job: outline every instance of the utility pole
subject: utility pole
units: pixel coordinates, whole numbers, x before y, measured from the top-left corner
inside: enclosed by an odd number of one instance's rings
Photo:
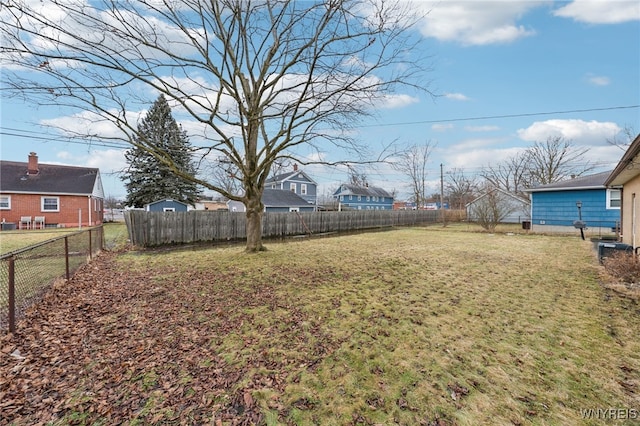
[[[444,203],[444,191],[443,170],[443,165],[441,162],[440,167],[441,174],[440,179],[440,204],[441,214],[443,225],[444,226],[446,226],[445,218]]]

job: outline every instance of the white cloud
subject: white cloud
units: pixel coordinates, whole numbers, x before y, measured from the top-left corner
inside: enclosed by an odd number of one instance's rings
[[[390,109],[401,108],[413,104],[418,103],[420,99],[404,94],[399,94],[395,95],[385,95],[381,103],[381,109]]]
[[[443,157],[447,169],[460,168],[465,170],[476,169],[501,162],[513,156],[522,150],[522,148],[513,147],[511,148],[496,148],[492,149],[487,147],[481,147],[474,149],[469,148],[465,143],[458,146],[454,146],[449,149]]]
[[[466,1],[460,2],[419,3],[430,11],[421,24],[420,31],[424,36],[446,41],[453,41],[468,45],[483,45],[497,43],[507,43],[525,37],[534,35],[535,31],[515,23],[530,10],[547,2],[533,1]]]
[[[540,122],[536,122],[527,128],[518,130],[517,133],[522,140],[529,141],[543,141],[550,137],[562,137],[572,141],[579,145],[601,145],[621,131],[621,129],[616,123],[610,122],[586,121],[578,119],[554,119]]]
[[[449,123],[445,124],[433,124],[431,127],[432,130],[440,132],[443,132],[454,128],[454,125]]]
[[[610,84],[610,80],[607,76],[602,76],[588,75],[587,77],[587,81],[591,84],[597,86],[606,86]]]
[[[444,94],[444,97],[448,99],[460,101],[466,101],[470,100],[470,98],[463,94],[459,93],[448,93]]]
[[[497,146],[504,142],[502,139],[488,138],[471,138],[462,141],[450,147],[451,150],[456,151],[476,150],[480,148]]]
[[[61,160],[58,164],[73,166],[99,168],[105,195],[119,198],[123,198],[127,195],[120,178],[122,170],[126,170],[127,164],[124,154],[125,149],[91,149],[83,153],[66,151],[59,151],[55,156]]]
[[[487,132],[500,130],[499,126],[490,125],[486,125],[484,126],[466,126],[463,128],[467,131],[472,132]]]
[[[576,0],[554,11],[553,14],[560,17],[571,18],[576,21],[594,24],[613,24],[640,20],[640,3],[636,0]]]
[[[102,117],[95,113],[87,111],[84,111],[76,114],[49,119],[40,120],[40,124],[57,129],[66,136],[94,135],[104,138],[121,138],[125,137],[124,133],[112,122]],[[137,113],[129,113],[133,115],[127,119],[135,126],[137,120]],[[113,113],[117,113],[114,109]]]

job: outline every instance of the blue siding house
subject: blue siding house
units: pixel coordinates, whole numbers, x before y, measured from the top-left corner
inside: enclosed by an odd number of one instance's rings
[[[393,210],[393,196],[383,189],[378,187],[368,186],[361,186],[349,184],[343,184],[334,192],[333,196],[339,202],[340,210]]]
[[[298,170],[298,166],[294,163],[293,171],[288,173],[280,174],[266,180],[264,188],[266,189],[283,190],[290,191],[296,194],[305,200],[310,204],[315,205],[317,204],[317,183],[301,170]]]
[[[574,221],[581,219],[586,223],[588,234],[595,235],[614,233],[620,222],[620,189],[606,187],[605,182],[612,171],[601,173],[578,177],[555,183],[528,189],[531,199],[531,214],[532,230],[539,232],[575,232]]]
[[[188,205],[180,201],[169,199],[163,199],[147,204],[144,209],[147,211],[160,212],[167,211],[184,212],[188,211]]]

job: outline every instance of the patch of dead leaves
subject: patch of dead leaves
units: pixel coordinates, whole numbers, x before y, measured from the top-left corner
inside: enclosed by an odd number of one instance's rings
[[[186,424],[251,425],[264,423],[263,406],[254,398],[258,390],[268,390],[272,396],[267,405],[287,415],[278,400],[295,366],[312,366],[336,344],[322,336],[318,327],[308,329],[323,343],[308,347],[298,325],[309,320],[290,303],[279,299],[267,284],[257,283],[250,290],[236,288],[232,279],[219,272],[192,272],[164,282],[158,278],[173,271],[171,267],[152,276],[121,269],[116,261],[116,254],[105,252],[90,264],[81,268],[67,284],[56,287],[27,312],[16,333],[0,337],[0,424],[31,425],[64,420],[69,423],[88,424],[99,422],[113,424],[136,420],[146,424]],[[240,362],[231,362],[220,354],[218,349],[228,335],[254,320],[243,308],[248,306],[269,306],[288,309],[288,320],[282,331],[290,334],[287,344],[299,349],[296,359],[273,358],[265,348],[252,350],[260,341],[245,341],[248,355]],[[265,335],[274,331],[265,329]]]

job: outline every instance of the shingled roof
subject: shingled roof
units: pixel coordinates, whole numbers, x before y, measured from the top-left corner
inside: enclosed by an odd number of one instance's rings
[[[342,195],[354,195],[367,196],[388,197],[392,196],[385,190],[381,188],[372,186],[362,186],[350,184],[342,184],[338,190],[333,194],[337,196]]]
[[[607,185],[623,185],[640,174],[640,167],[638,162],[640,155],[640,134],[638,134],[629,147],[605,183]]]
[[[272,189],[264,189],[262,197],[262,201],[265,207],[307,207],[311,205],[308,202],[293,192],[292,191]]]
[[[37,169],[28,174],[29,163],[25,162],[0,161],[0,193],[27,193],[73,195],[94,195],[103,196],[103,192],[98,168],[93,168],[66,166],[46,164],[37,164]]]
[[[595,189],[606,188],[605,183],[612,171],[607,171],[599,173],[585,176],[581,176],[549,184],[527,189],[526,192],[557,191],[591,189]]]

